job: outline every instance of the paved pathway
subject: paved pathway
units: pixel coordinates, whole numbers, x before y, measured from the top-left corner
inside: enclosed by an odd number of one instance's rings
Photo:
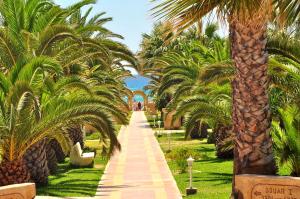
[[[129,127],[122,127],[119,135],[119,139],[122,145],[122,151],[115,154],[111,159],[108,164],[100,182],[99,187],[97,191],[96,198],[111,199],[180,199],[182,198],[174,179],[170,171],[163,154],[151,128],[150,128],[146,118],[143,112],[134,112],[130,121]]]
[[[95,197],[90,198],[70,197],[70,199],[150,199],[180,199],[182,198],[174,179],[165,160],[164,155],[154,135],[154,133],[150,127],[144,114],[144,112],[134,112],[130,121],[130,123],[128,127],[123,126],[120,131],[119,140],[122,146],[122,151],[117,153],[112,157],[107,166],[101,180]],[[60,198],[45,196],[39,196],[35,199],[58,199]]]

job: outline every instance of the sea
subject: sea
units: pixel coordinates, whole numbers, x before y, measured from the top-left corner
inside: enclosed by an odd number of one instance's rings
[[[131,90],[134,91],[138,90],[142,90],[147,94],[150,92],[145,91],[144,87],[149,84],[150,79],[139,75],[135,75],[135,76],[125,79],[126,86]],[[138,102],[142,102],[144,101],[142,96],[139,95],[135,95],[134,98],[135,101]]]

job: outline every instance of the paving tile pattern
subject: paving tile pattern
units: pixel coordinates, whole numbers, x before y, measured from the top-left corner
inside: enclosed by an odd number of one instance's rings
[[[162,152],[153,132],[148,123],[144,113],[142,111],[133,113],[129,126],[122,127],[119,136],[119,140],[122,146],[122,151],[117,153],[112,157],[107,166],[104,174],[101,179],[97,193],[95,198],[112,199],[180,199],[182,198]]]
[[[102,199],[183,199],[168,166],[163,153],[155,137],[153,132],[148,123],[144,112],[139,112],[134,112],[128,126],[123,126],[120,131],[118,138],[122,146],[122,151],[115,154],[110,160],[106,167],[105,172],[99,184],[96,195],[93,199],[97,198]],[[59,198],[44,196],[40,196],[36,199],[57,199]],[[71,198],[69,199],[87,199],[89,198]]]

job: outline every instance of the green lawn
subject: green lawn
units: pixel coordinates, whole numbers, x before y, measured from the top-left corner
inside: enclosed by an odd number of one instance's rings
[[[45,187],[37,187],[37,195],[51,196],[66,197],[81,197],[95,196],[97,187],[103,173],[108,160],[101,157],[102,145],[99,141],[100,136],[99,131],[91,134],[86,137],[85,146],[89,148],[89,150],[96,151],[96,156],[94,164],[94,168],[74,168],[70,167],[69,161],[67,157],[65,164],[59,164],[58,172],[54,175],[49,176],[49,185]],[[119,132],[121,125],[117,125],[116,131]],[[128,117],[131,117],[131,112],[130,114]]]
[[[69,164],[69,160],[67,158],[65,163],[59,165],[58,173],[49,177],[49,185],[45,187],[39,187],[37,190],[37,194],[46,196],[71,197],[90,196],[94,196],[96,192],[97,187],[105,168],[107,161],[101,157],[101,145],[98,139],[94,141],[86,141],[85,145],[92,149],[96,149],[96,157],[95,161],[94,168],[71,168]]]
[[[198,194],[193,196],[183,197],[190,199],[198,198],[205,199],[228,199],[230,195],[231,191],[232,170],[233,166],[233,162],[230,160],[221,160],[215,157],[215,148],[213,144],[206,144],[205,140],[202,141],[198,140],[189,140],[187,141],[183,139],[184,135],[183,133],[177,133],[172,135],[171,140],[171,149],[172,151],[176,149],[184,147],[195,153],[199,154],[200,159],[194,162],[193,171],[193,186],[198,189]],[[160,143],[163,150],[166,153],[167,161],[179,188],[183,195],[185,195],[185,190],[188,185],[189,179],[188,173],[180,174],[178,171],[179,169],[175,162],[171,160],[166,152],[168,149],[168,142],[167,135],[163,135],[162,137],[158,138],[159,143]]]
[[[194,199],[198,198],[205,199],[228,199],[230,195],[232,182],[231,184],[233,169],[233,160],[224,160],[220,159],[215,156],[215,148],[214,144],[207,144],[205,140],[184,140],[184,132],[181,133],[176,133],[172,134],[171,139],[171,152],[168,152],[168,138],[166,134],[164,134],[160,137],[157,138],[165,155],[166,159],[175,179],[180,190],[186,199]],[[199,160],[196,160],[193,165],[193,187],[196,187],[198,190],[198,194],[191,196],[185,196],[185,189],[187,188],[189,181],[189,177],[188,173],[179,174],[179,168],[173,158],[171,159],[175,151],[183,148],[187,148],[189,153],[199,157]],[[289,175],[290,171],[288,167],[284,166],[279,168],[279,175]]]
[[[233,160],[224,160],[218,159],[215,155],[215,146],[212,144],[207,144],[205,140],[184,140],[184,131],[181,133],[176,133],[172,134],[171,139],[171,153],[167,153],[168,149],[168,140],[167,135],[163,134],[162,137],[157,138],[166,156],[167,161],[179,188],[184,197],[188,199],[228,199],[230,195],[231,191],[231,185],[233,169]],[[188,148],[193,154],[197,154],[199,156],[199,160],[196,160],[193,165],[193,186],[198,189],[198,194],[191,196],[185,196],[185,190],[188,186],[189,181],[189,177],[188,173],[180,173],[179,168],[175,162],[169,156],[176,150],[181,148]],[[148,120],[152,128],[153,126],[153,119],[147,115]]]

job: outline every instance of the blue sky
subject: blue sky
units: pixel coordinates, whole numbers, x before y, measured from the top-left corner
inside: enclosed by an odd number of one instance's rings
[[[138,49],[141,38],[142,33],[149,33],[155,20],[151,17],[149,11],[153,5],[147,0],[98,0],[94,7],[92,15],[94,14],[105,11],[107,17],[113,17],[113,21],[108,23],[106,27],[116,33],[120,34],[125,37],[124,43],[135,53]],[[65,7],[73,3],[78,2],[78,0],[55,0],[56,3]]]
[[[106,17],[112,17],[114,21],[107,23],[106,27],[115,33],[120,34],[126,39],[121,42],[126,44],[134,53],[138,51],[139,47],[142,37],[142,33],[150,33],[155,22],[155,18],[151,17],[150,9],[155,5],[149,1],[151,0],[97,0],[97,3],[93,5],[93,12],[90,14],[93,15],[103,12],[107,12]],[[78,2],[78,0],[54,0],[56,3],[65,7]],[[221,27],[221,29],[219,32],[220,35],[227,35],[227,28]],[[134,69],[128,68],[132,73],[133,75],[137,75],[137,73]],[[216,21],[215,16],[210,20]],[[84,8],[87,9],[87,7]]]

